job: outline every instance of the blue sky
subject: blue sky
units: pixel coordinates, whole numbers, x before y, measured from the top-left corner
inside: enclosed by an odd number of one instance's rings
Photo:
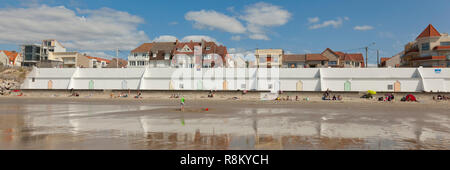
[[[364,52],[360,48],[375,42],[376,46],[371,46],[369,63],[376,63],[376,55],[375,50],[379,48],[382,57],[389,57],[401,51],[406,43],[415,39],[428,24],[432,24],[441,32],[449,32],[448,12],[450,1],[446,0],[421,1],[417,0],[379,0],[375,1],[355,0],[321,0],[311,1],[289,0],[269,0],[265,1],[257,0],[194,0],[190,1],[172,0],[153,0],[149,1],[139,0],[30,0],[1,0],[0,14],[9,14],[13,17],[3,15],[0,20],[5,25],[0,27],[0,49],[13,50],[18,50],[18,44],[38,41],[39,38],[54,38],[59,39],[70,49],[89,53],[93,55],[114,55],[112,48],[124,49],[119,56],[126,58],[130,49],[137,46],[141,43],[175,38],[188,40],[205,36],[237,51],[252,51],[258,48],[281,48],[290,53],[318,53],[327,48],[349,52]],[[42,11],[51,11],[40,17]],[[27,16],[23,13],[28,13],[34,16]],[[16,12],[19,8],[23,12]]]

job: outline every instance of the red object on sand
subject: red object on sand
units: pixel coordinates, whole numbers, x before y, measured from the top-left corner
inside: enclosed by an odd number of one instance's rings
[[[409,95],[406,96],[406,101],[417,101],[414,95],[409,94]]]
[[[207,108],[204,110],[209,111],[209,109]]]
[[[13,90],[13,92],[20,92],[20,90]]]

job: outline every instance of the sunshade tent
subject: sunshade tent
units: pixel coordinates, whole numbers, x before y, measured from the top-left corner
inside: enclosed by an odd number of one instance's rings
[[[370,90],[368,90],[368,94],[375,95],[377,94],[376,91]]]
[[[411,94],[410,94],[406,96],[406,101],[417,101],[415,96]]]

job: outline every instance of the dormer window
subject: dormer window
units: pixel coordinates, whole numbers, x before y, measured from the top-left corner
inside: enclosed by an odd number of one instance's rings
[[[206,47],[206,50],[211,50],[211,47]]]

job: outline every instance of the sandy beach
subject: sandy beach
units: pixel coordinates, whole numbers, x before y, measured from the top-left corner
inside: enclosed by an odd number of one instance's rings
[[[159,149],[276,149],[422,149],[450,149],[450,105],[446,102],[437,102],[430,100],[422,100],[418,103],[386,102],[345,97],[343,101],[322,101],[312,96],[310,101],[263,101],[246,98],[234,100],[219,96],[213,99],[190,96],[186,93],[186,112],[179,112],[179,99],[172,99],[164,95],[150,97],[143,94],[144,99],[122,98],[111,98],[102,95],[85,97],[84,93],[78,97],[36,95],[0,97],[0,149]],[[253,94],[248,96],[258,96]]]

